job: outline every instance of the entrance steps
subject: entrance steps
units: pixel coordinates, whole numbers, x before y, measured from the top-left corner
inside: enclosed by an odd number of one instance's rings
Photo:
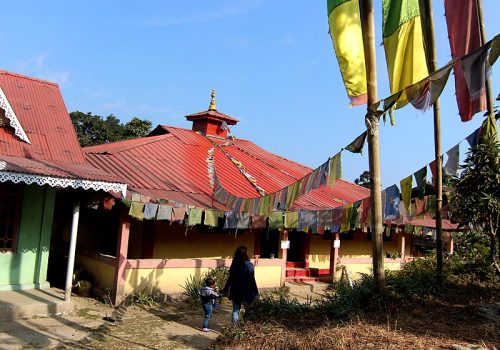
[[[303,263],[293,262],[287,262],[287,265],[285,275],[287,282],[295,282],[299,283],[310,282],[319,282],[318,270],[316,269],[305,268]]]

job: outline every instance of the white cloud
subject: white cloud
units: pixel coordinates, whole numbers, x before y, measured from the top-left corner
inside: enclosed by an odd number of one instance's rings
[[[52,70],[46,67],[46,63],[49,56],[48,52],[43,52],[39,54],[22,61],[18,65],[19,69],[22,73],[27,75],[31,75],[35,77],[57,83],[62,87],[66,87],[71,85],[70,78],[71,72],[62,70],[63,71]]]

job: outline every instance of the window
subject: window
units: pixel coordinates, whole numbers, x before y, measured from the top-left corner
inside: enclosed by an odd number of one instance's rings
[[[6,183],[0,183],[0,252],[11,251],[15,251],[19,230],[19,224],[21,205],[21,196],[22,190],[21,186],[8,182]]]

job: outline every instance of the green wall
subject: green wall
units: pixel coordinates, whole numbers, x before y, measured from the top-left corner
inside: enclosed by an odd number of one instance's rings
[[[29,185],[24,187],[24,189],[20,227],[16,251],[12,252],[0,253],[0,290],[14,290],[34,288],[44,288],[49,286],[48,282],[46,281],[51,232],[54,209],[55,195],[55,189],[48,186]]]

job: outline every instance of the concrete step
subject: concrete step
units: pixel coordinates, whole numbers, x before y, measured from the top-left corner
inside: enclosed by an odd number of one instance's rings
[[[293,262],[287,261],[286,264],[287,267],[294,268],[304,268],[304,263],[302,262]]]
[[[285,285],[289,290],[291,294],[301,293],[308,292],[322,293],[324,291],[329,289],[331,285],[327,283],[319,282],[317,278],[309,278],[310,280],[305,281],[302,279],[287,281],[286,280]]]
[[[310,270],[305,268],[287,268],[286,271],[286,277],[309,277],[310,275]]]
[[[37,316],[44,316],[55,315],[70,312],[74,306],[69,302],[65,302],[62,291],[54,289],[30,289],[28,290],[4,291],[0,291],[0,321],[12,321],[16,319]]]

